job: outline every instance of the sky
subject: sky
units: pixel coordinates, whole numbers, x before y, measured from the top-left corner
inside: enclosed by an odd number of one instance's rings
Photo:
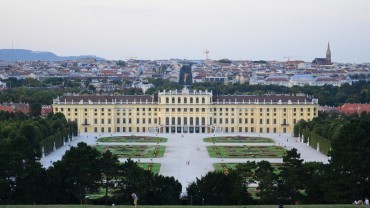
[[[333,62],[359,63],[370,62],[370,0],[364,0],[0,0],[0,49],[12,48],[21,49],[28,49],[38,51],[49,51],[61,56],[80,55],[94,55],[114,60],[136,57],[140,59],[167,59],[172,58],[195,59],[205,59],[204,50],[209,49],[209,59],[229,58],[235,60],[274,60],[283,61],[288,59],[310,61],[317,57],[324,57],[329,40]]]

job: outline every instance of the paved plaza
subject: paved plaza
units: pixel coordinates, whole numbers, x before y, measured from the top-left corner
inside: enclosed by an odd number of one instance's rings
[[[248,159],[242,158],[211,158],[208,154],[206,146],[215,145],[209,142],[204,142],[202,138],[214,136],[214,134],[157,134],[157,136],[168,138],[168,142],[158,144],[166,147],[164,157],[148,159],[140,158],[140,162],[148,162],[161,163],[160,174],[167,176],[172,176],[182,184],[183,188],[183,192],[186,192],[186,187],[198,177],[204,176],[209,171],[214,170],[213,163],[240,163],[248,161],[257,161],[266,160],[272,163],[282,163],[282,158],[252,158]],[[304,143],[300,142],[289,134],[261,133],[245,133],[243,134],[216,134],[215,136],[235,136],[239,135],[244,136],[259,137],[259,136],[273,139],[275,143],[214,143],[216,145],[241,146],[239,145],[262,146],[266,146],[273,145],[282,146],[288,149],[296,148],[305,162],[316,161],[327,163],[329,158],[325,155],[308,146]],[[120,133],[108,134],[81,133],[79,137],[74,137],[72,141],[41,159],[42,165],[46,168],[52,165],[52,162],[59,160],[71,146],[76,146],[78,142],[85,142],[90,145],[152,145],[157,143],[116,143],[112,142],[106,143],[96,142],[97,138],[109,136],[130,136],[133,134],[124,134]],[[156,136],[156,134],[150,133],[145,134],[135,134],[135,136]],[[131,158],[135,161],[138,161],[138,158]],[[119,159],[123,162],[127,159]]]

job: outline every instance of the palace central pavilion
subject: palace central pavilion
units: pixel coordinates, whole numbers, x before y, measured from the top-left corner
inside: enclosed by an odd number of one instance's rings
[[[79,132],[113,133],[117,132],[128,133],[142,133],[146,132],[159,133],[245,133],[249,132],[264,133],[281,133],[292,132],[294,124],[302,119],[307,121],[311,120],[318,115],[318,100],[306,95],[281,95],[277,94],[263,95],[227,95],[213,96],[212,92],[191,90],[184,88],[183,90],[167,91],[160,92],[156,95],[128,95],[116,96],[82,95],[63,96],[53,100],[53,111],[63,113],[67,120],[77,122]]]

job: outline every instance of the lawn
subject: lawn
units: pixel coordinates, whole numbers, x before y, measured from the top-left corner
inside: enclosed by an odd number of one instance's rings
[[[144,205],[140,205],[140,203],[138,207],[153,208],[215,208],[213,207],[222,208],[276,208],[279,206],[277,205],[252,205],[230,206],[162,206]],[[104,205],[8,205],[3,205],[2,208],[40,208],[38,207],[47,208],[105,208],[108,206]],[[284,205],[284,208],[353,208],[360,207],[357,205],[351,205],[347,204],[343,205],[339,204],[337,205]],[[134,206],[130,205],[130,206],[125,205],[119,206],[121,205],[117,205],[114,207],[121,208],[131,208]]]
[[[160,137],[142,136],[116,136],[114,137],[103,137],[98,139],[97,141],[100,142],[121,142],[125,143],[129,142],[131,143],[135,142],[140,143],[146,143],[144,142],[151,143],[162,143],[167,142],[167,138]]]
[[[146,170],[149,170],[155,174],[158,174],[160,170],[161,164],[159,163],[137,163],[138,166]]]
[[[204,142],[219,143],[271,143],[275,142],[273,140],[269,138],[260,137],[256,137],[238,136],[227,136],[223,137],[213,137],[203,138]]]
[[[282,147],[278,146],[217,146],[213,145],[215,146],[207,146],[208,154],[209,152],[210,157],[229,158],[281,158],[286,154],[286,150]]]
[[[165,146],[154,145],[150,146],[146,145],[96,145],[95,147],[98,151],[103,152],[110,150],[113,154],[118,156],[120,158],[148,158],[163,157],[165,149]]]

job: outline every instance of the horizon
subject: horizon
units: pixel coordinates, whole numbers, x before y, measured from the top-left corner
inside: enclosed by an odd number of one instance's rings
[[[278,61],[299,60],[310,62],[315,58],[324,58],[328,41],[330,43],[333,62],[344,63],[370,63],[370,29],[363,26],[370,25],[370,2],[365,0],[357,0],[356,3],[331,0],[321,1],[298,2],[291,0],[274,1],[270,0],[259,1],[255,0],[246,1],[206,0],[199,1],[139,0],[134,2],[129,0],[104,2],[93,0],[88,2],[83,0],[50,1],[42,0],[27,1],[15,0],[4,2],[0,10],[0,22],[2,29],[0,36],[0,48],[23,48],[34,51],[47,51],[62,56],[70,56],[90,54],[110,60],[122,60],[132,57],[142,60],[161,60],[175,58],[191,60],[205,60],[204,50],[208,49],[210,59],[215,60],[226,58],[233,60],[274,60]]]
[[[117,61],[122,60],[126,61],[131,60],[148,61],[152,61],[169,60],[176,59],[190,61],[204,61],[206,60],[201,58],[197,59],[185,59],[180,57],[176,57],[167,59],[141,59],[134,57],[137,59],[109,59],[92,54],[74,54],[62,56],[53,52],[54,51],[34,51],[29,49],[19,48],[9,48],[2,48],[4,49],[0,49],[1,50],[23,50],[30,51],[36,53],[51,53],[57,56],[62,57],[69,57],[88,56],[95,57],[105,59],[102,61]],[[211,61],[218,61],[222,59],[227,59],[231,61],[258,61],[275,62],[273,61],[282,62],[288,62],[288,60],[274,60],[254,59],[236,59],[223,58],[219,59],[208,59]],[[369,62],[354,63],[346,62],[335,62],[335,61],[332,63],[345,64],[370,64],[370,60]],[[302,61],[305,63],[311,63],[312,61],[303,60],[299,59],[290,59],[289,61],[293,62],[296,61]],[[0,60],[1,61],[7,61],[5,60]],[[23,60],[18,60],[21,61]]]

